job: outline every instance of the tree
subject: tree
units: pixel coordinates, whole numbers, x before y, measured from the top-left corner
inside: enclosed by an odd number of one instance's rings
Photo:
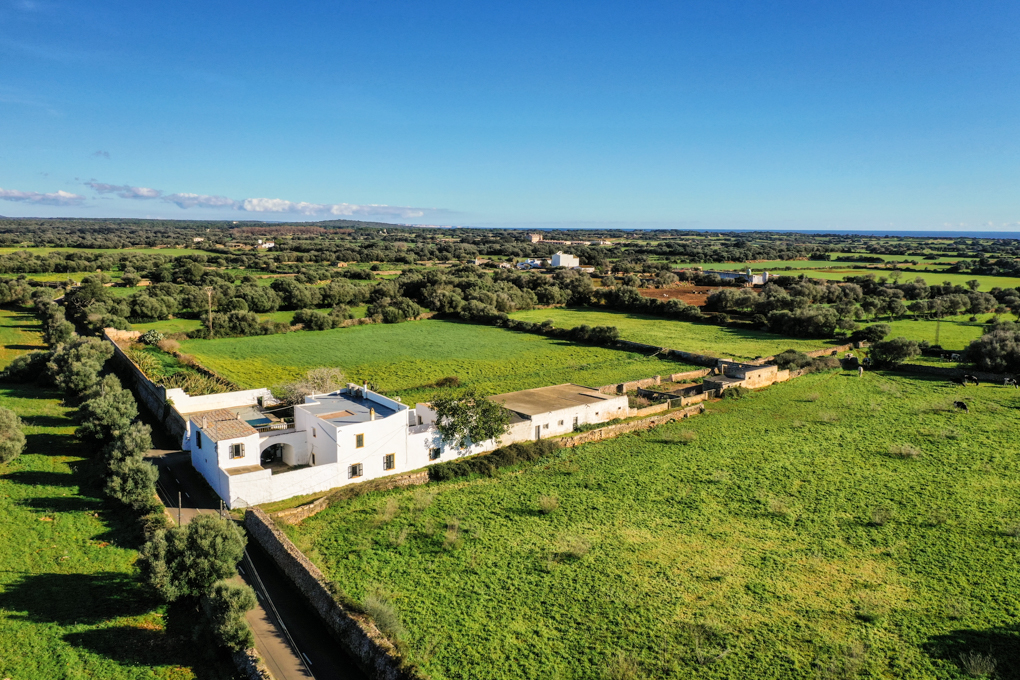
[[[902,337],[877,343],[872,346],[870,355],[873,360],[880,365],[889,366],[900,363],[920,354],[918,342]]]
[[[246,541],[244,534],[236,525],[215,515],[200,514],[185,526],[158,531],[141,549],[140,559],[143,575],[148,583],[169,603],[184,597],[200,597],[209,593],[217,581],[233,577],[244,552]]]
[[[135,458],[127,458],[118,461],[110,467],[110,474],[104,489],[107,495],[137,510],[144,509],[154,502],[155,487],[159,474],[157,468],[148,462]]]
[[[145,453],[152,449],[151,426],[139,422],[133,422],[114,440],[103,449],[103,456],[109,470],[116,464],[128,460],[141,460]]]
[[[968,360],[978,365],[982,370],[998,372],[1010,371],[1015,372],[1020,372],[1020,328],[1015,324],[1003,323],[997,325],[990,331],[977,340],[971,342],[966,351],[966,356]]]
[[[0,407],[0,463],[8,463],[18,457],[24,449],[26,440],[22,428],[22,422],[15,412],[9,409]]]
[[[119,379],[113,375],[107,375],[92,393],[91,398],[84,402],[79,409],[78,416],[80,424],[76,431],[76,436],[83,440],[101,444],[117,438],[126,431],[138,414],[137,404],[130,391],[122,388]]]
[[[212,590],[202,598],[202,609],[209,621],[213,637],[219,645],[234,651],[240,651],[254,646],[254,637],[245,619],[246,612],[254,608],[257,604],[255,593],[249,586],[220,581],[213,585]]]
[[[338,390],[345,386],[347,377],[339,367],[319,367],[308,371],[303,379],[298,381],[273,388],[273,394],[285,405],[293,405],[303,403],[306,396],[317,394],[327,394]]]
[[[114,351],[111,344],[94,337],[83,338],[75,336],[69,342],[58,345],[53,352],[47,365],[47,372],[57,386],[69,396],[74,398],[79,397],[95,387],[100,379],[99,375],[107,360],[112,356]]]
[[[887,324],[875,324],[865,327],[855,332],[852,336],[854,340],[867,342],[873,344],[882,341],[891,331],[891,326]]]
[[[444,443],[452,444],[460,448],[466,448],[472,444],[492,439],[498,441],[508,431],[511,414],[501,405],[479,395],[472,387],[461,392],[438,396],[433,399],[431,406],[437,414],[436,426]]]

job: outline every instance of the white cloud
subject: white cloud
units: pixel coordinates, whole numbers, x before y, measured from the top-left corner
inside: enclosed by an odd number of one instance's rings
[[[407,218],[424,216],[424,209],[373,204],[363,205],[343,203],[339,204],[319,204],[303,202],[294,202],[282,199],[256,198],[249,198],[242,201],[240,209],[249,212],[293,213],[311,216],[347,216],[370,215],[400,217]]]
[[[97,150],[91,155],[94,157],[99,157],[104,158],[109,160],[111,157],[108,151],[102,150]]]
[[[223,196],[186,193],[164,194],[163,190],[125,185],[113,185],[92,180],[84,183],[100,194],[112,193],[127,199],[159,199],[185,209],[196,207],[205,208],[222,208],[257,213],[277,213],[310,216],[339,217],[371,216],[397,218],[418,218],[436,210],[374,204],[363,205],[346,203],[328,204],[297,202],[275,198],[250,198],[236,200]]]
[[[191,193],[176,193],[170,195],[164,196],[162,200],[168,202],[176,204],[180,208],[185,209],[195,207],[230,208],[239,209],[239,202],[222,196],[202,195]]]
[[[84,201],[86,197],[60,190],[54,193],[50,193],[28,192],[16,190],[7,190],[0,188],[0,200],[4,200],[31,203],[39,205],[66,206],[74,206],[81,205]]]
[[[134,187],[126,185],[114,185],[102,183],[92,180],[84,184],[101,194],[110,193],[115,193],[122,198],[143,200],[159,198],[164,193],[160,190],[144,187]]]

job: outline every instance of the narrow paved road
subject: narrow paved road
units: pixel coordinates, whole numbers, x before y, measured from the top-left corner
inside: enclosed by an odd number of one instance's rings
[[[260,605],[246,615],[256,637],[256,647],[276,680],[363,680],[367,678],[328,633],[315,612],[311,610],[266,554],[255,544],[250,542],[239,570],[241,578],[255,590]],[[180,451],[152,450],[147,459],[158,467],[160,474],[157,489],[174,521],[185,524],[200,513],[219,513],[220,501],[191,466],[187,453]]]

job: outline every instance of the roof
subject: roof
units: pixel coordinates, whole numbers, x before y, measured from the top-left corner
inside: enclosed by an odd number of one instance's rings
[[[372,418],[370,410],[374,409],[376,419],[386,418],[395,414],[397,410],[380,401],[349,393],[337,393],[325,395],[317,395],[312,398],[318,403],[307,403],[298,405],[297,407],[323,420],[338,426],[355,423],[369,422]]]
[[[502,405],[509,410],[526,415],[536,415],[578,406],[598,404],[609,400],[614,397],[603,394],[593,388],[568,383],[564,384],[514,392],[491,396],[489,399]]]
[[[253,427],[239,418],[237,414],[225,409],[220,409],[192,415],[191,422],[213,441],[220,441],[245,437],[258,433]]]

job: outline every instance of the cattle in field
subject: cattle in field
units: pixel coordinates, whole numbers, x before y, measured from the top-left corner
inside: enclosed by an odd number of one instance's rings
[[[954,406],[955,408],[969,413],[969,409],[966,403],[961,401],[955,401]]]
[[[973,382],[975,386],[979,386],[980,384],[977,378],[973,375],[965,374],[958,381],[961,385],[966,386],[968,383]]]
[[[962,356],[958,353],[952,353],[950,356],[950,360],[953,361],[960,361],[961,357]]]
[[[1012,386],[1015,388],[1020,388],[1017,379],[1013,378],[1004,378],[1004,387]]]

